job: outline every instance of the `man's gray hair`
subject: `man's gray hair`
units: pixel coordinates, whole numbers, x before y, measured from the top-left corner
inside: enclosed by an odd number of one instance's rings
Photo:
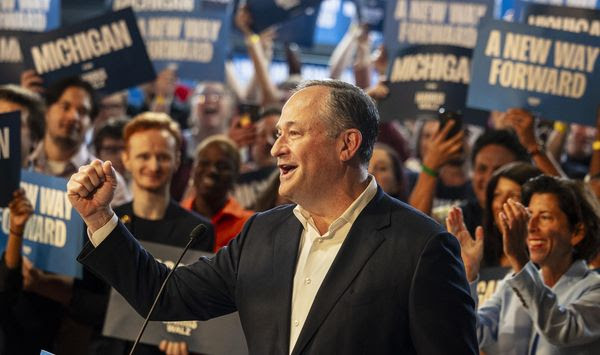
[[[326,106],[327,110],[323,110],[320,115],[324,122],[328,128],[328,134],[333,137],[337,137],[343,130],[354,128],[360,130],[362,137],[362,142],[357,154],[360,162],[367,165],[372,155],[374,145],[378,134],[379,115],[374,102],[363,90],[351,84],[337,80],[309,80],[301,83],[296,90],[297,91],[314,86],[323,86],[330,89],[329,95],[326,100]]]

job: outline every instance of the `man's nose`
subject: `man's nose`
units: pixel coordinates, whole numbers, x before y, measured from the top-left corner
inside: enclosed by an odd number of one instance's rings
[[[73,107],[65,111],[64,116],[64,118],[70,121],[77,121],[80,119],[80,115],[77,109]]]
[[[280,136],[275,139],[271,148],[270,153],[273,157],[277,157],[282,155],[283,153],[284,148],[284,144],[283,140],[281,136]]]
[[[159,169],[159,162],[157,157],[151,157],[148,163],[151,170],[156,171]]]

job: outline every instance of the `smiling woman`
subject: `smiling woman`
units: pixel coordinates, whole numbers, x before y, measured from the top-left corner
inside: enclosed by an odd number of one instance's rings
[[[586,261],[597,253],[599,244],[600,223],[598,201],[580,185],[576,182],[543,175],[530,180],[523,186],[522,201],[528,208],[510,199],[502,206],[500,226],[503,236],[504,251],[511,262],[514,273],[509,274],[499,285],[495,293],[478,309],[478,339],[480,349],[487,354],[573,354],[596,353],[600,350],[600,276],[586,266]],[[478,301],[475,279],[482,254],[483,237],[481,231],[474,242],[464,227],[458,211],[453,211],[447,224],[461,242],[461,253],[471,284],[471,296]]]

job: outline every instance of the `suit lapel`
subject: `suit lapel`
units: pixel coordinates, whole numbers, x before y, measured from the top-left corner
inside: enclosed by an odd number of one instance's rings
[[[365,208],[354,223],[316,295],[306,320],[293,351],[292,355],[300,353],[316,332],[340,298],[348,288],[357,275],[384,239],[378,230],[390,224],[390,213],[386,198],[379,187],[378,191],[373,199]]]
[[[283,224],[278,232],[274,233],[275,237],[273,255],[273,288],[276,292],[272,300],[276,314],[275,318],[277,330],[283,332],[282,335],[276,338],[281,340],[276,344],[277,349],[276,353],[289,353],[289,333],[291,318],[291,304],[293,287],[293,283],[298,253],[299,242],[303,226],[291,212],[288,220]]]

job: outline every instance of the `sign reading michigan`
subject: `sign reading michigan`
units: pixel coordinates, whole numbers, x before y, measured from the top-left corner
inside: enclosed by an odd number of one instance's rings
[[[91,83],[94,88],[105,94],[110,93],[153,80],[155,76],[154,69],[149,59],[132,10],[128,8],[123,10],[106,14],[75,25],[30,37],[22,43],[26,67],[34,69],[43,79],[46,86],[65,77],[79,75],[85,80]]]

